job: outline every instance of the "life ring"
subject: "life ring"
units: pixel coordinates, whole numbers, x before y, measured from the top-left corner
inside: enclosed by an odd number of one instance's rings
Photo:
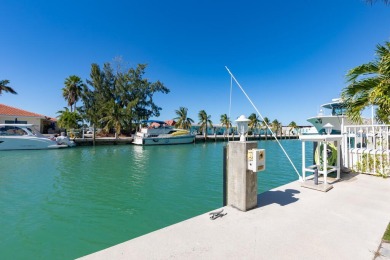
[[[327,165],[330,166],[334,166],[336,165],[337,155],[337,150],[336,146],[332,143],[327,143]],[[320,149],[315,149],[315,153],[314,158],[316,166],[317,165],[323,165],[323,146],[324,146],[321,142]]]

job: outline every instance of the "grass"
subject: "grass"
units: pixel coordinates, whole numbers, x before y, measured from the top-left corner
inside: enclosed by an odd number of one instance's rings
[[[390,223],[389,223],[385,232],[383,236],[383,241],[386,242],[390,242]]]
[[[382,249],[383,243],[390,243],[390,223],[389,223],[384,234],[382,238],[382,241],[378,247],[379,248],[375,251],[377,252],[373,252],[374,256],[373,260],[374,259],[376,259],[381,256],[382,256],[380,252],[381,247]]]

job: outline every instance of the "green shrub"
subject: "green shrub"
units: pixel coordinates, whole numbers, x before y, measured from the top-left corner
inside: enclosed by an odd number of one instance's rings
[[[387,155],[383,154],[375,154],[377,155],[369,154],[363,154],[360,161],[357,164],[357,170],[360,172],[367,173],[371,173],[376,172],[376,175],[381,176],[385,178],[389,176],[390,166],[388,163],[387,159]],[[381,163],[381,159],[382,161],[382,166]],[[375,164],[375,169],[374,166],[374,162]]]
[[[390,222],[389,225],[388,225],[384,235],[383,238],[384,241],[386,242],[390,242]]]

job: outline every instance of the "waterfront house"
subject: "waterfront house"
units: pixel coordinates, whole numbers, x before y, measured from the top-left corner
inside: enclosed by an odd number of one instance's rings
[[[0,104],[0,124],[9,123],[29,124],[33,124],[36,128],[38,130],[42,133],[53,133],[58,131],[57,125],[56,123],[56,119],[32,112],[2,104]]]

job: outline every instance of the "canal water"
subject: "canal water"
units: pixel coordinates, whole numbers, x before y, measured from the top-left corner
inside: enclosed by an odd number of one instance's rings
[[[222,206],[222,168],[223,142],[184,145],[139,147],[132,145],[85,147],[76,147],[71,149],[32,151],[0,151],[0,259],[73,259],[114,245],[212,210]],[[275,141],[260,141],[258,147],[266,149],[266,171],[258,173],[259,193],[299,179],[294,170]],[[282,140],[281,142],[300,172],[301,166],[301,142],[297,140]],[[312,148],[307,146],[307,158],[312,158]]]

